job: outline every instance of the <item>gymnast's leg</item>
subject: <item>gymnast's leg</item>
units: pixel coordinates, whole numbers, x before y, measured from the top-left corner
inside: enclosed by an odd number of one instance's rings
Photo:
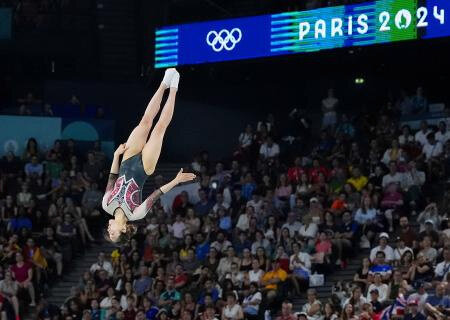
[[[145,146],[150,130],[152,126],[153,120],[159,111],[164,92],[170,85],[172,77],[176,73],[175,69],[171,68],[166,70],[164,78],[156,92],[150,101],[139,124],[134,129],[130,135],[126,143],[127,149],[123,156],[122,162],[141,152]]]
[[[164,136],[166,130],[171,121],[173,115],[176,95],[178,87],[179,78],[179,74],[177,72],[173,77],[170,86],[170,92],[159,119],[151,133],[150,137],[148,141],[145,145],[142,151],[142,157],[143,161],[144,169],[147,175],[151,175],[154,171],[160,155]]]

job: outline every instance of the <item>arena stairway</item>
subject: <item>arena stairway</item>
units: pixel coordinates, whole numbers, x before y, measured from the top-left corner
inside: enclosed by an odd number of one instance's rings
[[[100,244],[95,245],[88,249],[83,256],[74,259],[67,271],[64,272],[62,280],[50,287],[49,293],[47,299],[49,302],[58,306],[62,306],[66,299],[70,296],[71,288],[78,286],[80,280],[83,276],[83,273],[90,269],[91,265],[97,261],[98,255],[102,251],[109,255],[114,249],[113,245],[105,241]]]
[[[325,277],[325,281],[324,285],[316,288],[318,298],[324,303],[331,297],[332,291],[332,287],[339,281],[343,283],[349,282],[353,280],[354,275],[360,267],[362,262],[363,258],[369,256],[370,251],[367,248],[366,250],[362,250],[349,259],[348,263],[346,268],[342,269],[338,269],[334,272]],[[307,301],[306,292],[299,295],[301,296],[291,298],[293,304],[293,308],[295,312],[299,312]]]

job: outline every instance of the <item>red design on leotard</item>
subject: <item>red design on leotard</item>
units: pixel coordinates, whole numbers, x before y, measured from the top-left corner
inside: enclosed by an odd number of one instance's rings
[[[118,204],[125,203],[132,214],[133,210],[140,205],[139,193],[140,191],[139,187],[133,178],[127,181],[125,180],[125,176],[120,176],[116,181],[113,190],[112,190],[107,202],[108,206],[113,200],[118,199],[116,200],[120,203]]]

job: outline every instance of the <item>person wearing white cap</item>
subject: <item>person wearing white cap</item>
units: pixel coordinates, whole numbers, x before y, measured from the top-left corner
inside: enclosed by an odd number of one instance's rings
[[[394,260],[394,252],[392,248],[387,243],[389,236],[387,233],[384,232],[379,235],[379,244],[378,246],[373,248],[370,253],[370,258],[371,262],[375,262],[377,252],[381,251],[385,253],[385,259],[388,264]]]
[[[421,223],[420,224],[420,232],[424,231],[426,227],[426,223],[430,220],[433,224],[435,226],[436,226],[440,225],[441,221],[441,217],[439,216],[438,209],[436,203],[432,203],[428,204],[425,208],[419,215],[417,218],[417,222]]]

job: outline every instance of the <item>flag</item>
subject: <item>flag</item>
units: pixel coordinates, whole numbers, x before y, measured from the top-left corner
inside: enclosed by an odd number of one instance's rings
[[[404,294],[399,294],[399,295],[396,299],[392,305],[387,307],[382,311],[379,319],[382,320],[387,320],[391,319],[392,315],[403,315],[407,303],[403,295]]]

